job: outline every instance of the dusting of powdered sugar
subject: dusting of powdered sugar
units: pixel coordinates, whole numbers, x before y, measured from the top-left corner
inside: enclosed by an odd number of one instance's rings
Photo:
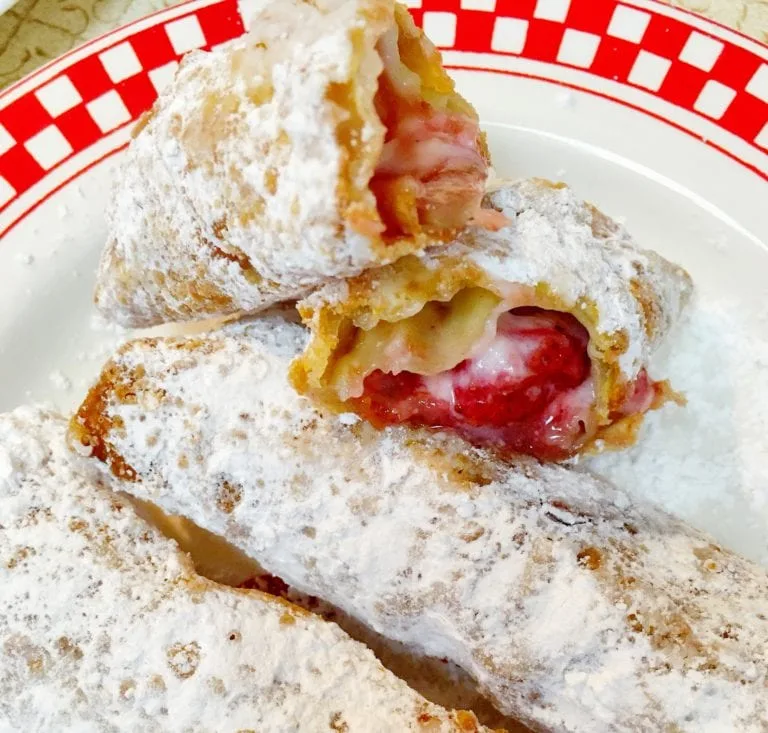
[[[374,49],[377,37],[394,21],[392,0],[325,0],[313,3],[283,0],[262,6],[248,35],[213,50],[188,54],[124,156],[107,213],[110,237],[99,269],[97,303],[110,318],[136,326],[256,310],[276,301],[294,298],[331,277],[350,276],[377,262],[383,252],[343,220],[340,179],[346,153],[338,142],[337,127],[350,113],[328,99],[332,86],[347,83],[354,71],[359,99],[369,93],[366,133],[356,152],[374,162],[383,141],[384,129],[374,112],[372,102],[381,62]],[[356,191],[366,190],[367,177],[351,182]],[[365,205],[374,211],[375,199],[368,191]],[[188,282],[202,283],[195,293],[189,293]],[[357,49],[351,39],[360,36]]]
[[[593,231],[593,210],[568,187],[558,188],[532,179],[499,186],[489,197],[489,202],[513,221],[511,226],[495,233],[471,229],[470,241],[474,240],[477,250],[471,257],[491,276],[501,281],[531,285],[546,283],[554,294],[570,306],[586,299],[594,304],[598,310],[597,331],[608,335],[624,329],[628,337],[628,348],[620,357],[620,365],[625,375],[632,377],[645,365],[690,296],[691,284],[687,274],[655,253],[640,247],[620,225],[606,217],[601,220],[602,230]],[[633,291],[632,284],[635,280],[657,300],[659,323],[648,324],[641,304]]]
[[[318,731],[464,731],[457,716],[427,702],[383,668],[368,649],[346,636],[337,626],[259,593],[233,590],[196,577],[186,555],[137,516],[130,504],[109,490],[109,480],[95,463],[74,455],[65,444],[66,420],[38,408],[22,408],[0,417],[0,648],[0,718],[8,730],[169,731],[210,730]]]
[[[585,733],[594,729],[762,732],[767,714],[768,624],[764,615],[768,578],[760,568],[713,545],[707,536],[588,475],[528,461],[509,467],[449,436],[398,429],[378,433],[363,422],[350,426],[325,417],[290,389],[285,375],[290,357],[301,349],[307,337],[298,326],[273,321],[229,327],[201,341],[135,342],[117,356],[116,366],[129,386],[130,402],[121,401],[122,388],[111,394],[105,411],[121,426],[105,436],[143,480],[123,484],[126,489],[227,538],[267,569],[300,590],[324,598],[376,631],[434,657],[444,657],[464,668],[491,696],[501,711],[545,729]]]
[[[72,385],[71,379],[60,370],[54,370],[49,375],[49,380],[56,389],[63,391],[68,391],[71,389]]]
[[[632,490],[635,495],[658,502],[676,514],[711,533],[719,541],[768,567],[768,364],[768,308],[747,309],[741,301],[699,297],[691,305],[689,316],[675,329],[653,364],[654,370],[664,373],[687,398],[685,409],[671,404],[648,416],[639,442],[623,454],[604,454],[584,464]]]

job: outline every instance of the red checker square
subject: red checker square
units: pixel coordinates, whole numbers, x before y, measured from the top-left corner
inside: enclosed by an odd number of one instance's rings
[[[52,123],[52,118],[34,94],[27,94],[0,111],[0,123],[18,143],[22,143]]]
[[[82,97],[84,102],[88,102],[100,96],[114,86],[98,57],[94,56],[85,58],[73,66],[68,72],[68,76]]]
[[[207,47],[214,46],[242,35],[245,30],[237,7],[237,3],[232,0],[227,1],[201,9],[196,13],[207,42]]]
[[[176,59],[177,55],[171,45],[169,38],[161,24],[138,33],[130,39],[131,44],[145,71],[154,69]]]
[[[561,23],[552,21],[534,19],[530,23],[522,56],[543,61],[554,62],[557,58],[565,30],[565,26]]]
[[[495,18],[493,13],[464,10],[458,17],[457,30],[455,48],[462,51],[487,52],[491,49],[491,40],[494,28]]]
[[[692,108],[709,77],[708,73],[682,62],[673,62],[658,93],[661,97],[678,106]]]
[[[117,90],[130,113],[132,119],[136,119],[147,110],[151,107],[157,97],[157,92],[147,74],[139,74],[116,85]]]
[[[423,17],[424,11],[420,8],[409,8],[409,12],[411,15],[414,22],[417,27],[422,28],[423,26]]]
[[[643,37],[642,48],[647,51],[669,59],[677,59],[691,33],[691,27],[676,20],[665,16],[652,14],[647,28]]]
[[[749,94],[743,92],[737,94],[720,120],[720,125],[747,141],[752,142],[768,121],[768,105]]]
[[[16,190],[17,194],[21,194],[44,177],[45,172],[28,151],[22,145],[17,145],[0,157],[0,175]]]
[[[637,58],[640,48],[636,43],[606,36],[602,40],[590,69],[591,72],[605,78],[623,82],[627,81],[630,72]]]
[[[496,11],[496,15],[502,17],[512,17],[529,19],[533,17],[536,5],[536,0],[497,0]]]
[[[567,27],[599,35],[604,35],[608,27],[617,4],[609,0],[602,0],[598,2],[594,0],[573,0],[570,7],[565,23]]]
[[[444,11],[458,13],[460,9],[460,0],[422,0],[422,11]]]
[[[736,46],[726,44],[720,56],[711,71],[710,77],[736,90],[743,89],[749,82],[762,62],[759,58],[752,53]]]
[[[74,153],[80,152],[102,137],[102,133],[88,112],[84,105],[80,105],[62,114],[57,119],[57,126],[72,146]]]

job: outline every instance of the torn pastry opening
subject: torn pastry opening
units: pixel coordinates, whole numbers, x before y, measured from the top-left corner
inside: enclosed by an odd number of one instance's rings
[[[369,222],[386,241],[425,233],[437,239],[447,236],[471,223],[488,228],[499,228],[507,222],[504,216],[493,210],[480,209],[488,167],[488,153],[475,111],[454,89],[454,84],[443,69],[439,52],[415,26],[407,10],[403,6],[395,5],[395,23],[378,38],[376,52],[383,65],[373,103],[375,113],[385,128],[383,145],[368,185],[375,197],[380,222]],[[350,129],[353,148],[355,134],[366,135],[362,120],[358,120],[359,130]]]
[[[452,430],[475,445],[492,447],[508,455],[527,454],[543,460],[563,460],[600,438],[617,446],[632,443],[643,413],[674,397],[666,382],[653,382],[642,368],[631,381],[615,380],[616,364],[608,362],[591,338],[588,328],[574,313],[542,307],[531,287],[511,287],[503,296],[482,287],[464,287],[444,301],[428,300],[418,312],[396,321],[380,320],[365,329],[346,319],[339,320],[317,395],[339,409],[353,411],[378,427],[399,424]],[[308,391],[300,378],[294,380],[301,391]]]

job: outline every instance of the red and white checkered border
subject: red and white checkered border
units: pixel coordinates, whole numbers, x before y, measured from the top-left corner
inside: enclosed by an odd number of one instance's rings
[[[530,62],[548,70],[548,80],[577,86],[627,104],[626,95],[613,90],[640,92],[703,120],[739,144],[728,146],[703,139],[768,181],[768,164],[754,163],[768,153],[768,48],[731,30],[651,0],[407,0],[413,16],[445,54],[449,65],[491,69],[504,73],[522,73],[514,64]],[[199,48],[207,50],[245,32],[237,0],[192,0],[126,26],[58,59],[0,95],[0,212],[52,176],[61,183],[94,162],[86,159],[79,169],[77,155],[92,148],[103,157],[125,144],[125,128],[147,109],[173,74],[183,53]],[[702,132],[673,121],[671,114],[667,121],[701,138]],[[41,200],[31,196],[16,220]],[[659,117],[651,105],[633,104],[636,108]],[[582,85],[565,82],[577,72],[577,77],[591,82]],[[606,88],[596,92],[595,82]]]

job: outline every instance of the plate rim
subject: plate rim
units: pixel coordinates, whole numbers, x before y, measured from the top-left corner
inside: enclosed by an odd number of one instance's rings
[[[27,189],[19,190],[7,181],[9,151],[27,153],[28,140],[18,141],[11,135],[11,148],[3,147],[2,111],[23,100],[37,98],[36,93],[46,85],[69,77],[64,74],[77,65],[132,39],[142,33],[194,15],[198,28],[201,11],[215,7],[212,16],[220,16],[230,24],[223,30],[226,37],[208,45],[205,35],[197,46],[207,49],[241,34],[248,25],[244,21],[250,0],[185,0],[169,8],[162,8],[91,39],[42,66],[0,92],[0,198],[3,192],[3,183],[12,195],[0,199],[0,237],[4,236],[57,190],[99,162],[123,148],[128,140],[128,131],[139,115],[132,112],[124,123],[101,133],[98,139],[79,149],[69,146],[71,154],[47,169]],[[721,144],[664,114],[652,112],[642,100],[634,102],[621,99],[605,90],[611,81],[586,68],[556,59],[545,62],[547,73],[538,74],[524,66],[540,62],[520,53],[507,53],[495,50],[492,38],[489,50],[473,54],[505,65],[523,64],[523,68],[490,68],[474,63],[467,65],[447,61],[448,68],[491,72],[531,78],[588,93],[625,106],[700,139],[708,146],[748,169],[764,181],[768,181],[768,84],[759,97],[747,91],[750,82],[744,81],[737,94],[755,101],[755,107],[765,116],[765,124],[751,142],[743,138],[747,146],[752,145],[761,163],[750,162]],[[667,18],[689,29],[689,38],[695,33],[714,40],[722,47],[720,53],[730,45],[754,57],[756,65],[755,78],[761,73],[768,79],[768,46],[745,34],[685,9],[668,5],[660,0],[600,0],[603,9],[611,10],[611,19],[620,7],[653,18]],[[438,45],[444,56],[450,57],[467,53],[455,44],[457,18],[467,17],[476,11],[457,7],[454,0],[410,0],[411,10],[420,24],[429,13],[433,17],[451,15],[445,8],[454,8],[453,44],[450,39]],[[64,177],[56,174],[60,163],[116,133],[120,140],[96,160],[89,160]],[[659,90],[639,87],[628,79],[620,82],[616,76],[616,83],[638,94],[660,98]],[[29,192],[28,200],[14,217],[6,217],[9,207]],[[490,0],[494,10],[477,12],[493,19],[494,27],[497,19],[512,16],[497,14],[494,0]],[[592,77],[587,84],[565,80],[566,72],[581,79]],[[567,13],[573,7],[595,0],[567,0]],[[535,9],[530,18],[521,19],[527,26],[535,22]],[[701,94],[713,79],[705,75]],[[708,123],[721,127],[720,118],[709,118]],[[122,82],[118,81],[103,95],[119,89]],[[51,114],[48,127],[56,127],[57,118]],[[637,58],[646,51],[638,40]],[[606,29],[600,41],[613,38]],[[571,30],[563,19],[563,35]],[[182,53],[167,63],[178,63]],[[31,190],[40,183],[39,196]],[[81,98],[87,109],[91,103]],[[141,68],[141,73],[154,71]]]

